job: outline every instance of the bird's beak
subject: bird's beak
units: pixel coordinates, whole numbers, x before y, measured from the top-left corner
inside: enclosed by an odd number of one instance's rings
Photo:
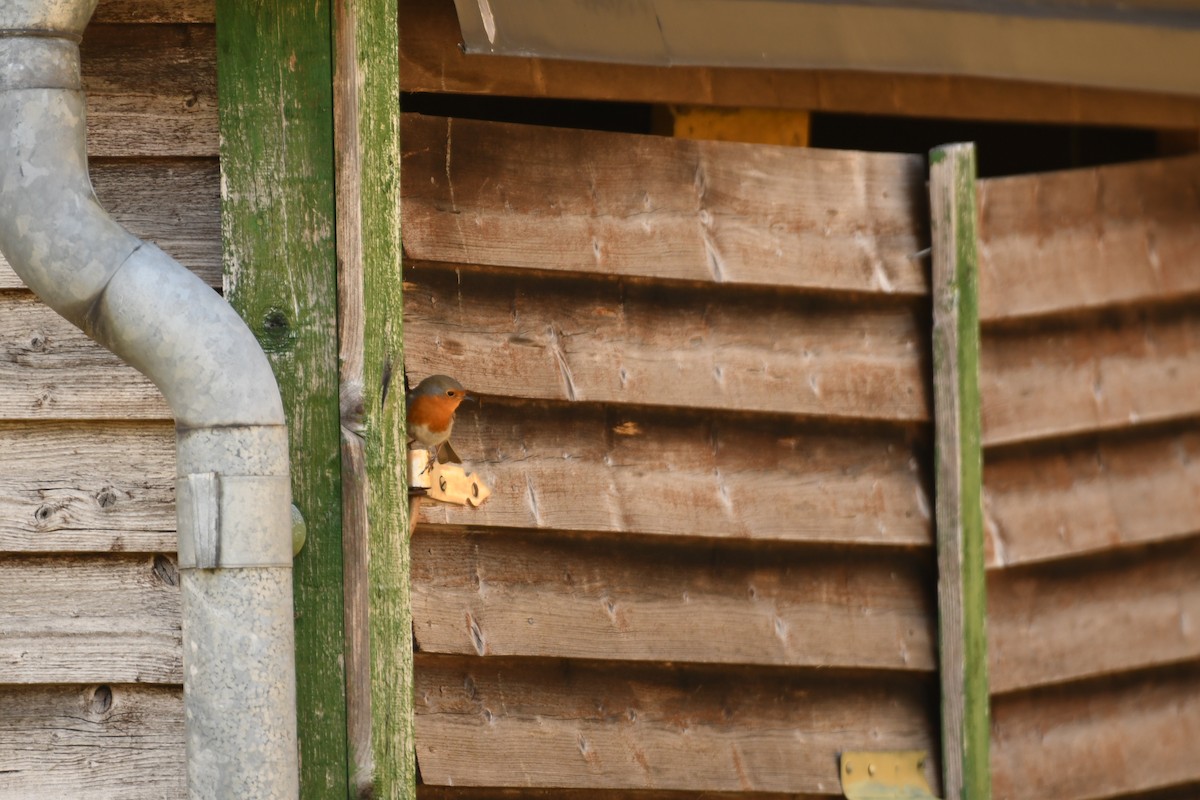
[[[463,401],[479,402],[478,397],[475,393],[468,391],[464,391]]]

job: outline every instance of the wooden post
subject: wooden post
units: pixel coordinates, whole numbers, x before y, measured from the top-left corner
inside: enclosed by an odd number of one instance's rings
[[[979,327],[977,293],[975,152],[972,144],[939,147],[931,153],[931,195],[936,507],[944,791],[947,800],[987,800],[990,796],[989,757],[989,694],[987,672],[986,605],[981,494],[982,484],[981,423],[978,381],[979,359]]]
[[[345,561],[347,693],[351,779],[354,796],[396,800],[415,796],[415,751],[412,740],[412,646],[409,589],[408,519],[404,409],[399,221],[399,90],[397,9],[396,2],[335,0],[334,26],[335,78],[334,89],[337,165],[339,348],[341,362],[343,525]]]
[[[272,361],[282,392],[290,430],[294,502],[307,520],[308,541],[294,563],[298,716],[302,798],[348,797],[343,611],[339,432],[336,263],[334,245],[334,161],[332,131],[331,19],[328,3],[218,0],[216,13],[221,144],[223,249],[227,297],[255,332]]]

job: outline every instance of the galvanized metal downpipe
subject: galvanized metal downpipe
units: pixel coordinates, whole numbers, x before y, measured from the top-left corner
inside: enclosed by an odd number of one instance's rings
[[[90,187],[85,148],[85,103],[80,80],[78,43],[98,0],[1,0],[0,5],[0,250],[23,281],[48,305],[146,375],[159,387],[174,412],[177,432],[177,507],[183,617],[183,653],[188,786],[190,798],[296,798],[299,792],[296,733],[289,461],[283,407],[270,365],[247,326],[217,293],[163,252],[122,229],[99,206]]]

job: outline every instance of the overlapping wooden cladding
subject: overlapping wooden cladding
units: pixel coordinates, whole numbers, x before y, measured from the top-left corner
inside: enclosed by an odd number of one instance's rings
[[[1082,800],[1132,795],[1190,796],[1199,780],[1192,739],[1198,724],[1200,642],[1195,634],[1200,488],[1195,462],[1200,404],[1200,338],[1197,334],[1200,263],[1196,220],[1200,205],[1200,159],[1188,158],[981,182],[981,307],[984,319],[982,392],[984,409],[986,521],[989,540],[989,630],[993,711],[992,768],[997,798],[1054,797]]]
[[[83,796],[147,799],[185,794],[179,595],[173,557],[175,547],[173,431],[169,411],[154,386],[35,300],[0,258],[0,505],[0,584],[8,588],[0,628],[0,797]],[[214,47],[211,2],[162,3],[102,0],[81,48],[84,86],[88,94],[88,141],[92,175],[100,201],[119,222],[173,254],[215,288],[221,284]]]
[[[876,735],[895,744],[930,749],[935,737],[930,679],[935,666],[929,492],[920,449],[929,416],[922,309],[927,288],[922,164],[914,157],[790,150],[407,116],[403,133],[406,366],[413,378],[448,371],[484,396],[480,406],[459,410],[455,447],[496,492],[481,509],[423,505],[413,546],[418,755],[425,784],[591,790],[837,793],[836,752]],[[844,713],[868,724],[836,723]]]

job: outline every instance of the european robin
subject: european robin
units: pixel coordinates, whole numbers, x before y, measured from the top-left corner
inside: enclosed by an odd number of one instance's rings
[[[462,401],[475,398],[455,379],[445,375],[432,375],[421,381],[407,396],[407,413],[409,444],[416,442],[433,453],[435,459],[439,459],[439,451],[445,451],[445,461],[462,463],[448,442],[453,426],[455,412]]]

